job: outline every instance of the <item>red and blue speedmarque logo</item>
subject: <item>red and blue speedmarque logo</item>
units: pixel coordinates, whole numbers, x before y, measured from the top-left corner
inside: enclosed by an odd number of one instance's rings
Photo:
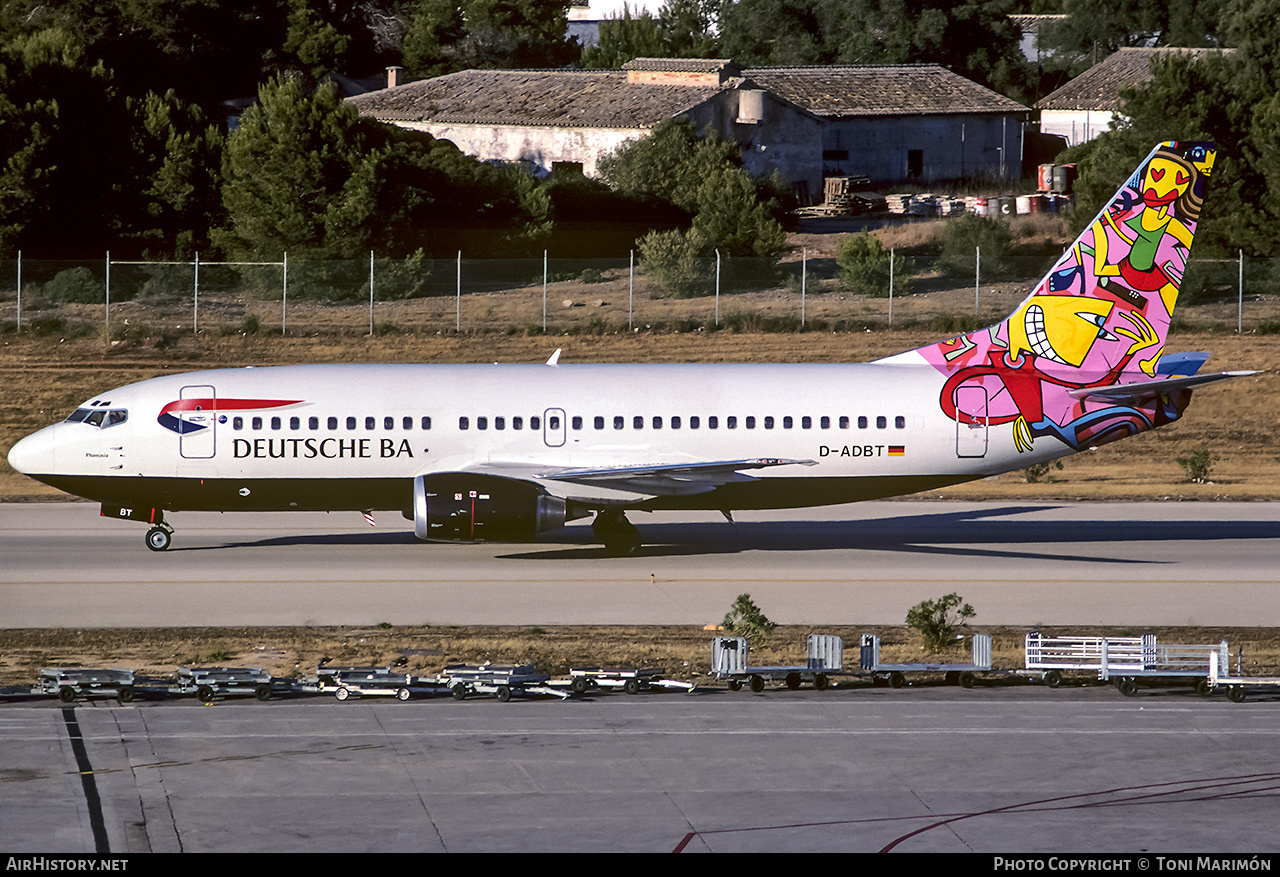
[[[162,408],[157,421],[161,426],[180,435],[194,433],[207,429],[207,425],[196,423],[188,419],[184,419],[178,414],[197,411],[214,413],[218,412],[260,410],[285,407],[298,404],[304,400],[280,400],[219,398],[193,398],[176,400],[167,404]]]

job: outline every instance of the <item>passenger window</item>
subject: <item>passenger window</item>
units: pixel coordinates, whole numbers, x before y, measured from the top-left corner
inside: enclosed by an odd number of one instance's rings
[[[868,420],[866,416],[859,416],[857,419],[857,425],[859,429],[866,429],[868,426]]]
[[[652,427],[655,429],[661,429],[663,426],[663,418],[660,416],[654,416],[652,419]]]
[[[243,418],[240,416],[235,416],[232,421],[232,425],[233,429],[239,431],[243,429]]]
[[[424,430],[431,430],[431,416],[423,416],[421,419],[421,428]]]
[[[581,430],[583,426],[583,418],[580,416],[574,416],[571,420],[572,428],[576,431]]]
[[[459,430],[468,430],[470,426],[469,418],[466,416],[460,416],[459,419]]]
[[[801,420],[801,425],[803,429],[808,429],[812,428],[812,418],[809,416],[803,416]]]
[[[633,421],[633,428],[638,430],[643,429],[644,425],[644,420],[643,416],[634,416]]]
[[[709,416],[707,420],[709,429],[717,429],[719,424],[718,416]]]
[[[353,416],[348,416],[346,419],[346,430],[357,430],[357,419]]]
[[[494,417],[494,425],[496,430],[505,430],[506,423],[505,422],[505,418],[501,416]]]
[[[530,419],[530,428],[533,430],[537,430],[541,428],[540,423],[540,417],[536,416],[532,416]],[[559,429],[559,417],[551,417],[549,423],[551,429]]]
[[[883,429],[887,427],[887,418],[884,416],[878,416],[876,421],[876,425],[878,429]]]
[[[512,419],[512,428],[515,430],[523,430],[523,416],[514,416]]]
[[[389,431],[394,429],[394,417],[390,416],[385,416],[383,420],[383,429]]]
[[[700,425],[700,418],[697,416],[691,416],[689,419],[689,429],[698,429]]]
[[[773,416],[766,416],[764,419],[764,428],[769,430],[773,429],[775,425]]]
[[[404,416],[402,419],[402,426],[403,430],[407,431],[411,431],[413,428],[413,418],[410,416]]]
[[[605,427],[605,420],[603,416],[598,415],[594,417],[593,425],[596,430],[603,430]]]
[[[282,427],[282,421],[280,417],[271,417],[271,430],[280,430]]]
[[[311,416],[308,421],[308,428],[313,431],[319,429],[319,417]]]
[[[670,423],[672,429],[681,429],[681,416],[672,416]]]
[[[793,426],[793,420],[792,416],[784,416],[783,418],[782,425],[784,429],[791,429]]]
[[[756,426],[756,418],[753,416],[747,416],[745,419],[745,427],[748,429],[754,429]]]
[[[737,416],[727,416],[726,419],[726,429],[737,429]]]
[[[613,419],[613,427],[615,430],[619,430],[623,429],[625,425],[625,419],[621,416],[615,416]]]
[[[329,416],[327,420],[327,428],[332,431],[333,430],[337,430],[338,426],[338,417]]]
[[[256,416],[252,418],[252,430],[261,430],[263,427],[263,419]]]
[[[487,430],[488,426],[488,418],[484,416],[478,416],[476,420],[477,429],[482,430]]]
[[[820,420],[820,427],[823,429],[829,429],[831,424],[830,417],[828,416],[822,416]]]
[[[299,417],[294,416],[290,418],[289,426],[291,430],[299,430],[301,427],[301,421]]]
[[[900,415],[895,417],[895,428],[900,429],[904,429],[906,425],[905,417]]]
[[[848,429],[850,426],[850,418],[847,416],[840,416],[839,421],[839,429]]]
[[[367,416],[365,419],[365,430],[370,431],[376,429],[376,418],[372,416]]]

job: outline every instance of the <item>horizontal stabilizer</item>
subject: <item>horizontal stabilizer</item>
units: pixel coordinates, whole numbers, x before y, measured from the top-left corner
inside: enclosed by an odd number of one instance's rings
[[[1067,394],[1075,399],[1094,398],[1103,398],[1115,401],[1126,401],[1132,403],[1153,398],[1174,390],[1185,389],[1226,379],[1258,374],[1258,371],[1233,371],[1201,375],[1194,375],[1147,382],[1073,389]]]

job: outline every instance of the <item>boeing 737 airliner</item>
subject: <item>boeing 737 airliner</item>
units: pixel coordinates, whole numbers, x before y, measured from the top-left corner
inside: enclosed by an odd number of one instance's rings
[[[534,365],[316,365],[207,371],[155,378],[99,394],[60,422],[18,442],[9,453],[10,466],[40,481],[100,503],[103,515],[151,523],[145,542],[153,551],[168,548],[173,532],[166,510],[395,510],[403,513],[423,541],[523,540],[594,513],[594,532],[610,555],[633,554],[641,539],[624,514],[629,510],[699,509],[723,511],[813,506],[907,494],[1031,466],[1170,422],[1184,413],[1193,386],[1242,373],[1196,374],[1207,355],[1161,355],[1217,151],[1211,143],[1160,143],[1015,312],[996,326],[865,364],[651,365],[540,364]]]

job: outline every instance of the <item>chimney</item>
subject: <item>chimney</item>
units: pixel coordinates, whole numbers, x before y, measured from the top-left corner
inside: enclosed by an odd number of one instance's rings
[[[390,66],[386,68],[387,74],[387,88],[394,88],[398,86],[400,77],[404,68],[399,66]]]

